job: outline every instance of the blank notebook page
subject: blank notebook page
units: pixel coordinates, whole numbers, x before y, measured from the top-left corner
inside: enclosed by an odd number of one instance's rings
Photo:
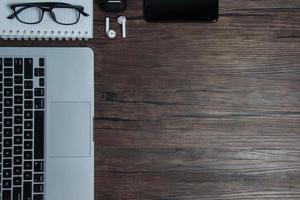
[[[14,12],[10,7],[11,4],[20,3],[48,2],[52,2],[48,0],[30,0],[26,1],[18,0],[0,0],[0,37],[4,39],[20,39],[24,38],[31,39],[49,39],[54,38],[63,39],[84,39],[93,38],[93,0],[69,0],[64,2],[60,1],[54,1],[75,5],[79,5],[84,7],[84,12],[90,15],[87,17],[81,15],[78,23],[74,25],[65,25],[57,24],[51,17],[49,12],[45,12],[42,22],[38,24],[29,25],[22,23],[15,18],[13,19],[8,19],[6,18]],[[24,16],[24,13],[22,17],[29,19],[33,16]],[[68,12],[62,14],[67,16]]]

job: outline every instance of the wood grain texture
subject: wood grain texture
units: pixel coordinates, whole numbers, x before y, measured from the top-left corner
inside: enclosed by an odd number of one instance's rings
[[[300,0],[294,0],[220,0],[220,21],[214,24],[149,24],[141,20],[128,20],[128,39],[108,40],[104,35],[103,13],[95,5],[95,39],[90,41],[66,42],[47,42],[1,41],[0,46],[89,46],[95,50],[96,102],[96,126],[95,195],[97,200],[194,200],[211,199],[215,200],[300,199],[300,32]],[[142,16],[142,0],[130,0],[125,16]],[[120,30],[119,25],[115,23],[114,30]]]

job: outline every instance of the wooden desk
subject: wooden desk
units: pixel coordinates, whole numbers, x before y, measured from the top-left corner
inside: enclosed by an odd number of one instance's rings
[[[1,41],[0,46],[88,46],[94,48],[96,59],[96,123],[95,200],[141,200],[150,199],[163,200],[184,199],[188,200],[209,199],[215,200],[278,199],[300,199],[300,9],[300,0],[220,0],[220,21],[215,24],[148,24],[142,20],[128,21],[128,39],[108,40],[104,35],[103,13],[95,5],[95,39],[87,42],[17,42]],[[125,16],[142,16],[142,0],[129,0],[129,9]],[[115,24],[115,30],[120,30],[119,25]]]

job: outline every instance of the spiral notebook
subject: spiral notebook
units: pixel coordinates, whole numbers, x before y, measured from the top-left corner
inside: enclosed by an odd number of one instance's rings
[[[90,15],[87,17],[81,17],[78,23],[74,25],[60,25],[53,21],[49,14],[46,11],[42,21],[38,24],[29,25],[19,22],[16,18],[12,19],[7,19],[7,17],[13,13],[13,12],[9,6],[16,3],[52,2],[48,0],[30,0],[26,1],[22,0],[0,0],[0,39],[33,39],[46,39],[44,40],[53,39],[69,39],[73,40],[80,39],[78,40],[93,38],[93,0],[82,0],[54,1],[55,2],[59,2],[66,3],[74,5],[79,5],[84,7],[84,11]]]

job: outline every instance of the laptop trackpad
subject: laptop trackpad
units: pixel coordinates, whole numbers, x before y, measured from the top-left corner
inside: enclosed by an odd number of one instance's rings
[[[55,158],[82,157],[90,157],[91,155],[91,106],[89,102],[52,102],[49,110],[50,112],[50,123],[48,139],[50,143],[48,147],[48,155]]]

